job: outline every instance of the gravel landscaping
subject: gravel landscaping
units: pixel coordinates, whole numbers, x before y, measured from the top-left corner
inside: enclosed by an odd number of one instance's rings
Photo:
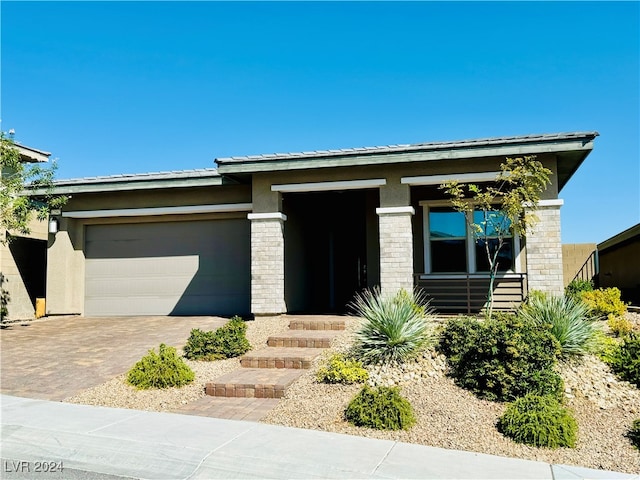
[[[496,423],[505,408],[503,404],[481,400],[457,386],[446,374],[445,358],[430,351],[400,368],[370,368],[370,383],[399,385],[415,409],[417,424],[408,431],[390,432],[354,427],[343,419],[343,410],[362,385],[336,385],[318,384],[315,380],[315,368],[308,371],[290,387],[285,396],[263,421],[267,423],[350,434],[469,451],[636,474],[640,473],[640,452],[632,447],[625,435],[634,419],[640,418],[640,390],[626,382],[618,381],[606,365],[592,355],[560,366],[565,385],[567,405],[574,413],[579,426],[579,441],[576,449],[563,448],[554,450],[524,446],[502,436],[496,429]],[[170,411],[204,396],[204,383],[239,367],[238,358],[212,362],[187,362],[197,375],[192,385],[178,389],[139,391],[125,384],[123,375],[64,401],[76,403],[159,411]],[[264,318],[248,323],[247,336],[255,349],[264,346],[267,336],[287,330],[288,318]],[[358,320],[347,317],[347,329],[335,341],[332,350],[347,351]],[[637,327],[640,323],[640,314],[628,314]],[[331,352],[327,352],[315,362],[316,367]]]

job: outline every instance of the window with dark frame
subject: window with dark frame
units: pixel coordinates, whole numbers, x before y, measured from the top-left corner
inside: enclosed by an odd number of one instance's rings
[[[499,211],[473,211],[473,222],[481,227],[482,232],[475,234],[469,229],[464,214],[450,207],[442,206],[428,206],[427,227],[428,273],[482,273],[489,272],[489,261],[487,257],[486,247],[488,243],[490,254],[494,254],[499,244],[499,232],[508,232],[510,224],[507,218]],[[499,272],[515,271],[515,258],[516,258],[514,238],[511,234],[505,234],[503,238],[503,243],[497,258]]]

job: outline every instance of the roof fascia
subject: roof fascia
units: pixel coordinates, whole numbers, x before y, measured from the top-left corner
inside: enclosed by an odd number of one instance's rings
[[[38,150],[18,144],[14,143],[13,145],[19,152],[22,160],[26,162],[39,163],[43,163],[48,162],[51,153]]]
[[[625,242],[632,239],[637,236],[640,236],[640,223],[604,241],[597,245],[597,250],[600,252],[616,247]]]
[[[125,191],[176,188],[194,187],[203,186],[217,186],[225,184],[234,183],[225,181],[222,177],[201,177],[203,178],[180,179],[165,179],[129,181],[113,181],[91,182],[67,184],[61,183],[54,186],[52,193],[59,194],[96,193],[118,191]]]
[[[556,154],[572,151],[584,151],[586,156],[593,148],[593,138],[582,137],[567,139],[554,139],[554,141],[546,141],[517,144],[477,146],[470,147],[446,148],[440,148],[432,150],[391,153],[380,153],[336,156],[304,159],[279,159],[241,162],[237,163],[218,163],[218,170],[220,174],[269,172],[274,171],[340,167],[349,166],[362,166],[449,160],[458,160],[487,157],[496,157],[541,154]]]

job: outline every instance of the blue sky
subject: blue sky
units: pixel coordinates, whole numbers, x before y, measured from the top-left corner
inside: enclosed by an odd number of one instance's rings
[[[594,150],[561,193],[564,243],[600,242],[640,221],[640,2],[407,2],[305,3],[289,2],[17,2],[1,1],[2,29],[1,130],[15,129],[17,142],[52,152],[59,164],[58,178],[62,178],[213,167],[215,157],[570,131],[599,130]]]

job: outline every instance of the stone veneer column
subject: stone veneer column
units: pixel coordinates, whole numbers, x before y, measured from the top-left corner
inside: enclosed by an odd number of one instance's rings
[[[413,291],[413,242],[411,217],[415,212],[413,207],[409,206],[402,207],[385,207],[376,209],[379,219],[380,251],[380,282],[383,295],[392,295],[402,288],[408,291]]]
[[[539,220],[526,236],[526,253],[528,290],[538,290],[555,295],[562,295],[564,291],[562,250],[560,220],[560,209],[564,200],[558,199],[556,200],[541,200],[535,213]]]
[[[251,222],[251,307],[253,315],[278,315],[286,312],[284,285],[284,222],[288,218],[283,213],[277,212],[273,213],[249,213],[248,218]]]

